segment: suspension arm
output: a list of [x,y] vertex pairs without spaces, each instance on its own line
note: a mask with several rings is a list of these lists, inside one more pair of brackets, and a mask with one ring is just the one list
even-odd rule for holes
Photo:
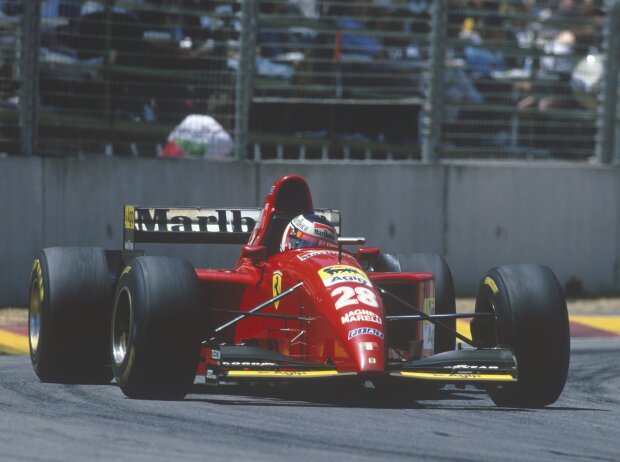
[[214,329],[213,333],[217,333],[235,324],[249,316],[265,308],[275,302],[293,293],[302,286],[303,286],[303,282],[299,282],[299,283],[289,289],[266,301],[246,312],[244,312],[239,316]]
[[482,345],[475,341],[464,336],[449,326],[440,321],[438,318],[431,316],[418,309],[413,305],[402,299],[396,295],[387,291],[379,286],[378,289],[383,295],[386,295],[395,300],[404,306],[415,312],[419,319],[428,321],[434,324],[434,325],[450,332],[457,338],[469,345],[478,348],[482,347]]

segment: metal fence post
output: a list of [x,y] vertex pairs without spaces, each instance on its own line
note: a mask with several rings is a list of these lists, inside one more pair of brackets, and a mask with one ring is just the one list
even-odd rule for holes
[[20,40],[21,44],[21,52],[19,58],[19,80],[20,84],[18,109],[19,113],[19,125],[21,154],[31,156],[35,154],[37,139],[38,73],[40,27],[40,0],[23,1],[22,23]]
[[443,105],[444,73],[446,48],[448,0],[434,0],[432,4],[432,10],[429,69],[425,77],[426,83],[425,101],[423,109],[422,132],[422,161],[429,163],[433,163],[439,160],[438,150],[441,139],[442,109]]
[[[596,160],[602,164],[611,164],[612,156],[617,140],[615,140],[616,133],[618,94],[618,81],[620,42],[618,35],[618,31],[620,27],[620,0],[607,0],[605,3],[606,21],[603,33],[603,49],[604,53],[602,85],[598,96],[599,100],[597,118]],[[620,154],[617,150],[614,157],[616,162],[620,162]]]
[[241,28],[239,42],[239,63],[236,80],[235,117],[235,154],[237,159],[241,160],[247,158],[247,145],[248,141],[247,137],[249,124],[249,109],[253,92],[252,84],[255,62],[255,53],[256,31],[258,24],[257,1],[253,0],[242,0],[241,15]]

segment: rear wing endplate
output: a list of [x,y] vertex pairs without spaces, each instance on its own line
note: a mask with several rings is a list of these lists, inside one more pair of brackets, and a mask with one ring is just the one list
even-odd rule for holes
[[[232,209],[218,208],[182,207],[167,208],[126,205],[124,209],[123,249],[130,251],[135,250],[135,243],[191,243],[214,244],[244,244],[248,242],[251,233],[260,217],[261,209],[257,208]],[[315,212],[324,216],[333,223],[338,233],[340,232],[340,211],[331,209],[316,209]]]

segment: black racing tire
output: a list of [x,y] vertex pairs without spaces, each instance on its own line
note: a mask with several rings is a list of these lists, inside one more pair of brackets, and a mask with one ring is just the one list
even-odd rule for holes
[[[381,254],[377,270],[389,272],[426,272],[433,273],[435,281],[435,314],[456,314],[455,290],[451,272],[447,263],[441,255],[434,253],[410,253],[408,254]],[[435,353],[455,350],[455,334],[436,326],[434,344]],[[456,319],[442,320],[442,323],[454,330],[456,329]]]
[[497,406],[528,408],[540,408],[554,403],[560,395],[566,382],[570,356],[570,332],[565,298],[559,283],[551,269],[543,265],[524,264],[497,267],[488,272],[482,282],[476,299],[476,312],[494,312],[497,318],[496,322],[477,320],[472,321],[472,334],[475,341],[479,341],[486,346],[499,346],[511,348],[515,354],[518,370],[518,381],[489,389],[489,395]]
[[171,257],[144,256],[133,259],[121,274],[116,290],[112,321],[112,367],[117,382],[126,397],[140,399],[161,399],[168,400],[181,399],[186,395],[194,381],[201,347],[201,288],[194,269],[188,261]]
[[53,247],[42,250],[33,265],[30,282],[29,329],[30,357],[35,372],[41,381],[60,383],[103,383],[110,382],[112,375],[109,352],[109,333],[113,294],[106,256],[104,249],[83,247]]

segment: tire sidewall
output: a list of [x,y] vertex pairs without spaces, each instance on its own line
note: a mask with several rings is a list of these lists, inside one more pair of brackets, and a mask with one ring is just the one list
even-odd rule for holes
[[132,379],[136,374],[135,370],[136,364],[141,364],[141,358],[136,356],[144,351],[144,335],[138,336],[137,326],[148,332],[148,328],[145,323],[148,318],[145,314],[147,307],[145,294],[146,290],[142,266],[134,259],[124,270],[119,280],[114,299],[114,304],[111,327],[111,344],[114,338],[114,324],[119,306],[119,299],[123,296],[130,296],[130,316],[128,340],[125,356],[121,362],[117,363],[112,351],[112,368],[117,382],[121,388],[130,388],[144,385],[139,383],[132,383]]
[[[33,368],[37,375],[44,380],[51,375],[48,367],[46,367],[46,361],[48,354],[51,362],[57,353],[52,350],[53,345],[49,344],[48,339],[47,327],[51,325],[50,312],[48,267],[45,253],[41,252],[39,257],[35,261],[31,272],[30,283],[30,300],[28,326],[30,356]],[[36,348],[33,348],[32,341],[33,331],[33,303],[38,303],[38,317],[39,321],[38,332],[38,340]]]
[[194,380],[200,348],[200,291],[194,270],[186,261],[170,257],[138,257],[130,262],[121,275],[116,291],[112,321],[111,337],[114,344],[114,325],[120,300],[129,295],[131,310],[129,332],[125,357],[118,364],[112,352],[112,367],[118,384],[126,395],[133,398],[176,399],[182,398]]
[[[108,355],[109,325],[112,303],[112,293],[107,262],[104,249],[87,247],[54,247],[43,249],[34,263],[30,278],[29,345],[31,360],[35,372],[42,381],[65,383],[93,383],[108,382],[112,378]],[[39,338],[36,348],[32,348],[33,330],[33,303],[38,303],[39,315]]]

